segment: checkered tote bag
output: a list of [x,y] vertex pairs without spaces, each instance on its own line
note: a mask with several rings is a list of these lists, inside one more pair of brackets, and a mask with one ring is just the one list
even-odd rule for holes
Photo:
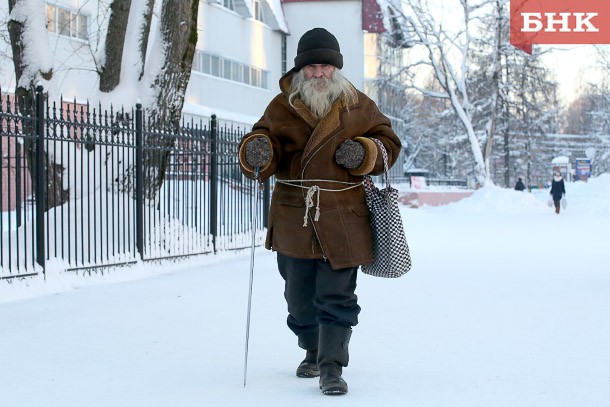
[[364,176],[365,199],[370,213],[370,221],[373,240],[374,263],[361,266],[362,271],[373,276],[389,278],[401,277],[411,269],[411,258],[404,231],[403,224],[398,206],[398,191],[390,186],[388,172],[388,157],[384,146],[379,140],[373,139],[379,147],[383,155],[386,188],[378,189],[374,184],[370,176]]

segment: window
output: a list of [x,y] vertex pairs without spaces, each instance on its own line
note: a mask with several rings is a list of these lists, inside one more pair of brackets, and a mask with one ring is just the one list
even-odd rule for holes
[[268,88],[267,77],[268,76],[266,71],[261,71],[261,87],[266,89]]
[[252,67],[250,67],[250,83],[254,86],[266,88],[267,82],[267,72],[264,71],[258,68]]
[[231,61],[225,60],[223,60],[223,78],[231,80],[232,79],[231,72]]
[[58,34],[66,36],[70,36],[70,13],[68,10],[62,9],[58,9],[57,11],[58,19],[57,17],[58,29]]
[[234,0],[223,0],[223,2],[222,2],[224,7],[229,9],[235,11],[235,7]]
[[254,0],[254,18],[259,21],[264,22],[264,18],[263,7],[261,3],[261,0]]
[[281,56],[281,62],[282,74],[286,73],[287,71],[287,45],[286,34],[282,32]]
[[46,22],[47,28],[49,32],[56,32],[56,8],[48,5],[46,7]]
[[72,10],[54,5],[46,4],[46,25],[49,32],[64,36],[86,40],[88,39],[87,27],[88,21],[88,16]]
[[77,30],[76,28],[77,33],[76,37],[79,38],[83,39],[87,39],[88,38],[87,29],[87,17],[84,15],[80,14],[76,16],[77,22]]
[[237,61],[210,54],[197,50],[194,58],[193,69],[194,71],[249,85],[266,89],[268,88],[268,72],[262,69],[254,67],[244,63]]
[[211,74],[214,76],[220,76],[220,58],[216,56],[211,56],[211,61],[212,65]]
[[242,82],[243,82],[243,72],[241,68],[241,64],[235,61],[231,61],[232,71],[232,75],[231,79],[235,81]]
[[250,67],[246,65],[243,65],[242,69],[243,75],[243,83],[250,84],[251,84],[250,79]]
[[209,54],[205,54],[201,53],[200,55],[202,56],[203,64],[203,69],[202,67],[201,71],[207,74],[211,74],[211,57]]

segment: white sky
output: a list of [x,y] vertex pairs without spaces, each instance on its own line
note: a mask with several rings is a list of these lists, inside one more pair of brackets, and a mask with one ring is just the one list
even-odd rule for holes
[[[578,97],[583,86],[590,82],[595,81],[600,79],[601,75],[596,66],[596,58],[594,46],[590,45],[557,45],[552,47],[552,52],[543,57],[546,64],[553,69],[558,79],[561,100],[566,104]],[[552,46],[539,46],[549,50]]]
[[256,249],[247,388],[242,387],[250,251],[188,260],[182,263],[145,264],[84,278],[52,270],[45,280],[0,282],[0,406],[21,407],[248,406],[344,406],[517,407],[603,407],[610,399],[610,308],[607,235],[610,228],[610,174],[589,181],[566,184],[569,207],[557,216],[546,204],[548,191],[527,193],[493,187],[483,188],[463,201],[443,207],[401,208],[414,263],[408,275],[392,281],[360,275],[357,293],[363,310],[352,337],[350,363],[343,374],[351,389],[347,396],[330,398],[320,394],[316,379],[297,379],[293,372],[304,355],[285,323],[286,309],[274,254],[260,248]]

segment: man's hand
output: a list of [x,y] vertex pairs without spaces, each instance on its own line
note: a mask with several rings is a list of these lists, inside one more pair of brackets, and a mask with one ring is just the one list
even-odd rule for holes
[[345,140],[339,147],[336,151],[335,156],[336,162],[341,165],[348,169],[355,169],[359,167],[362,163],[364,159],[365,153],[365,149],[359,142],[351,140]]
[[249,141],[245,146],[245,159],[248,164],[249,165],[255,168],[260,167],[264,167],[269,161],[271,157],[271,150],[270,146],[268,142],[265,138],[261,137],[257,137]]

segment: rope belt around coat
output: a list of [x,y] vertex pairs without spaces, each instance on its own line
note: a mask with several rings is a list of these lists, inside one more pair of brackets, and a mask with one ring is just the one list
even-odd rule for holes
[[[303,227],[306,227],[308,223],[308,216],[310,209],[314,207],[314,197],[317,193],[316,211],[314,217],[314,221],[318,221],[320,214],[320,210],[319,206],[320,202],[320,191],[333,192],[340,192],[355,188],[364,184],[361,182],[356,183],[333,180],[311,179],[304,179],[302,180],[277,180],[276,182],[282,184],[307,190],[305,200],[306,208]],[[298,184],[304,182],[326,182],[351,185],[347,187],[338,189],[332,189],[320,188],[317,184],[309,187]]]

